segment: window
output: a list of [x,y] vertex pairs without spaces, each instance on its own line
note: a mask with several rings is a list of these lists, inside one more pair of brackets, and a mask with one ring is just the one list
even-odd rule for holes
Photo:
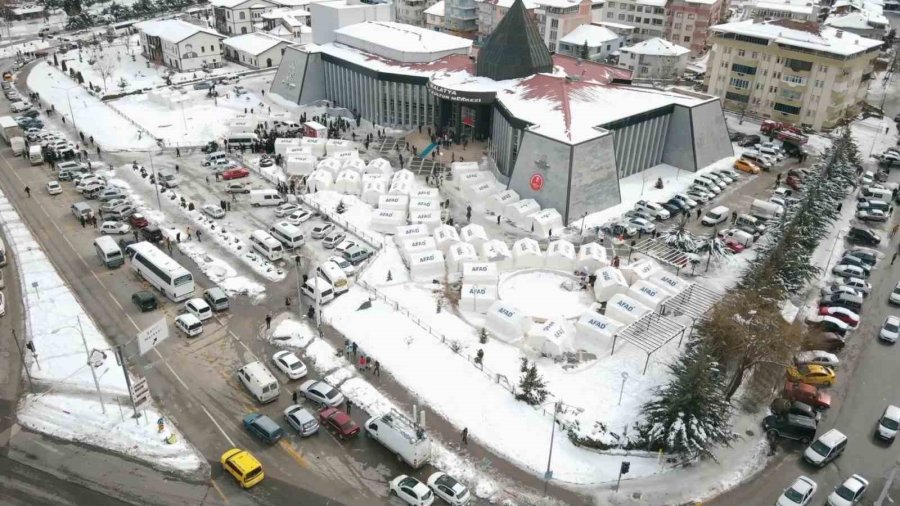
[[614,2],[607,2],[607,4],[606,4],[608,8],[614,8],[616,7],[616,3]]
[[813,65],[812,62],[805,61],[793,59],[785,59],[785,66],[796,72],[805,71],[810,71]]
[[802,93],[789,90],[790,89],[783,89],[781,92],[781,96],[789,100],[796,101],[800,101],[802,98]]
[[695,19],[695,15],[693,13],[689,13],[688,15],[688,19]]
[[640,17],[635,17],[635,23],[642,23],[642,18]]
[[661,25],[663,24],[663,20],[661,19],[653,19],[652,22],[653,25]]
[[229,20],[231,17],[231,11],[226,11],[226,15]]
[[628,8],[629,11],[635,11],[635,6],[633,5],[629,5]]
[[555,19],[551,19],[551,28],[557,28],[558,26],[558,19],[554,18]]
[[614,13],[611,12],[607,12],[606,17],[609,18],[614,18]]
[[806,84],[807,79],[805,77],[790,75],[785,75],[781,78],[784,82],[797,85],[802,85]]
[[735,63],[731,65],[731,70],[738,73],[750,75],[756,75],[756,67],[752,67]]
[[737,53],[738,56],[740,57],[744,57],[745,55],[745,50],[741,49],[739,49]]
[[681,28],[681,24],[679,23],[675,23],[674,25],[674,29],[676,30],[680,30]]
[[776,102],[774,105],[774,110],[787,114],[795,115],[799,115],[800,111],[799,107],[792,106]]
[[827,72],[828,68],[828,66],[823,64],[820,64],[819,67],[819,71],[822,72]]
[[737,78],[735,77],[730,79],[730,85],[736,88],[741,89],[746,89],[749,87],[750,81],[748,80]]
[[775,93],[777,92],[778,88],[774,86],[770,86],[769,88],[769,92],[771,93]]
[[626,19],[629,22],[633,22],[634,18],[634,16],[632,15],[628,15]]
[[627,18],[626,17],[625,14],[619,14],[618,16],[618,20],[623,21]]
[[677,18],[682,18],[683,16],[683,12],[677,12],[675,16]]
[[684,36],[684,42],[690,42],[691,38],[690,36]]
[[749,96],[730,92],[727,92],[725,96],[726,100],[730,100],[743,103],[749,103]]
[[686,27],[686,31],[691,32],[695,31],[694,30],[694,27],[691,25],[687,25]]
[[751,58],[755,60],[758,58],[758,53],[755,51],[754,50],[751,54]]
[[240,12],[239,13],[239,18],[240,20],[244,20],[246,17],[246,13],[242,11]]

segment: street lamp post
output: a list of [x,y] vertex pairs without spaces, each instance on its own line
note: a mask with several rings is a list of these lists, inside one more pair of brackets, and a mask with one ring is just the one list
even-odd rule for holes
[[62,90],[66,92],[67,101],[70,114],[72,120],[73,126],[77,132],[78,131],[76,118],[75,117],[71,103],[70,92],[75,89],[79,87],[79,85],[76,85],[69,88],[63,88],[54,86],[53,88]]
[[158,210],[161,211],[161,199],[159,189],[159,182],[153,161],[152,151],[148,150],[149,161],[151,166],[151,170],[153,179],[153,184],[156,194],[157,202],[158,206]]
[[558,401],[554,403],[554,414],[551,433],[550,446],[548,457],[547,468],[544,477],[544,495],[546,496],[550,479],[552,479],[552,474],[551,465],[556,423],[558,413],[560,406],[560,402]]

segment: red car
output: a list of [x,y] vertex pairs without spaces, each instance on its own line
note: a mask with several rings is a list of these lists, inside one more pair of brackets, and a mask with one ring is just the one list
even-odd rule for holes
[[148,226],[149,224],[148,220],[141,214],[135,213],[130,216],[129,222],[132,227],[136,229],[140,229]]
[[831,316],[841,321],[854,328],[858,326],[860,321],[858,315],[854,312],[848,309],[842,307],[828,306],[821,306],[819,309],[819,315],[824,316]]
[[238,167],[240,168],[230,169],[222,172],[221,176],[223,180],[228,180],[241,178],[250,176],[250,173],[248,169],[242,167]]
[[826,409],[830,407],[831,401],[830,395],[819,390],[815,386],[802,383],[794,383],[790,381],[785,381],[784,390],[785,397],[792,401],[799,401],[807,404],[816,409]]
[[731,237],[726,237],[724,241],[725,246],[735,254],[740,253],[746,249],[744,245],[735,239]]
[[320,426],[324,426],[334,431],[342,440],[354,437],[360,432],[360,428],[351,418],[347,413],[337,408],[331,407],[326,407],[318,412],[320,422]]

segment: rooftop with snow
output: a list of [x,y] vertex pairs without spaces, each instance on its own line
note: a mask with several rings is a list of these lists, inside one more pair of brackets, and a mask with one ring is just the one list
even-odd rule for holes
[[882,45],[882,41],[867,38],[848,32],[829,27],[822,28],[816,23],[785,20],[763,21],[746,20],[737,22],[718,25],[711,28],[712,31],[727,36],[748,36],[763,39],[784,46],[792,46],[807,52],[810,50],[842,56],[851,56],[867,52]]
[[237,51],[253,55],[259,55],[281,44],[291,44],[291,41],[267,33],[259,32],[253,32],[223,39],[223,44]]
[[134,25],[137,29],[149,36],[158,37],[163,40],[174,43],[180,42],[198,33],[207,33],[221,38],[224,37],[213,29],[201,27],[181,20],[173,19],[166,20],[152,20],[140,22]]
[[582,45],[586,43],[590,46],[598,46],[602,44],[619,38],[619,35],[605,27],[588,24],[579,26],[559,40],[560,42],[569,44]]
[[424,28],[395,22],[370,21],[346,26],[334,31],[336,41],[355,47],[364,48],[370,53],[403,61],[429,61],[422,59],[428,55],[436,55],[440,56],[444,53],[467,54],[472,45],[470,40]]
[[687,48],[683,47],[660,38],[652,38],[634,45],[622,48],[621,51],[644,55],[657,56],[680,56],[691,51]]

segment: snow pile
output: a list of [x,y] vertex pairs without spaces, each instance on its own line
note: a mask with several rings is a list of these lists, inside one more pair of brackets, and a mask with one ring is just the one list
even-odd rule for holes
[[305,322],[301,322],[289,319],[284,319],[278,323],[268,338],[272,343],[290,348],[301,349],[306,347],[316,336],[316,331]]
[[[14,208],[0,191],[0,219],[19,272],[26,322],[26,340],[33,342],[40,367],[31,353],[26,355],[26,366],[34,383],[45,386],[48,391],[40,394],[26,394],[19,403],[17,419],[25,427],[60,438],[98,446],[128,455],[164,469],[183,472],[195,472],[207,465],[205,460],[170,423],[167,434],[175,434],[175,444],[166,443],[153,424],[147,422],[164,416],[151,404],[142,420],[123,419],[113,405],[113,397],[129,395],[124,375],[110,351],[111,346],[62,279]],[[99,403],[85,348],[103,355],[102,363],[94,368],[106,406],[105,414]]]

